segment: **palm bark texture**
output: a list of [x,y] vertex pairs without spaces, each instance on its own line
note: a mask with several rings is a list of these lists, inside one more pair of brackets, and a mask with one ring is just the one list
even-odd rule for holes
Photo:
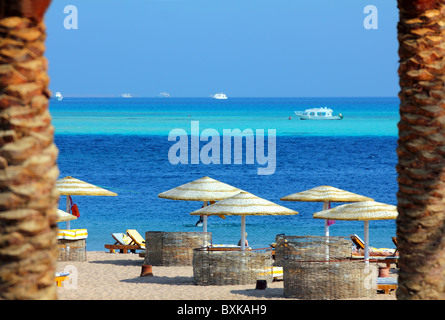
[[397,238],[400,257],[399,286],[397,292],[397,299],[445,299],[445,82],[445,0],[398,0],[399,13],[398,34],[400,64],[399,69],[400,85],[401,89],[399,93],[400,105],[399,137],[397,150],[398,158],[397,166],[399,190],[397,194],[399,216],[397,220]]
[[2,0],[0,4],[0,299],[56,299],[55,268],[57,257],[57,230],[56,217],[58,196],[55,185],[59,173],[56,163],[58,151],[54,143],[54,130],[48,108],[48,99],[50,95],[48,88],[47,62],[44,56],[45,27],[43,21],[43,15],[50,1],[44,0],[10,1]]

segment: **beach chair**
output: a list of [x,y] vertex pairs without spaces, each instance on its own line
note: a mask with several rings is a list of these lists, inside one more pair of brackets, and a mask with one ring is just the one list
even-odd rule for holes
[[72,229],[68,230],[60,229],[58,231],[58,239],[61,240],[80,240],[85,239],[89,236],[88,235],[87,229]]
[[141,248],[137,245],[132,243],[132,240],[126,235],[122,233],[112,233],[111,235],[116,242],[112,245],[108,244],[105,245],[105,248],[110,250],[110,253],[115,253],[115,250],[119,250],[120,253],[128,253],[128,251],[135,253],[135,251]]
[[272,275],[273,281],[283,280],[283,268],[284,267],[274,266],[268,271],[264,272],[260,272],[259,275],[262,276]]
[[396,247],[396,249],[394,253],[395,256],[398,251],[397,242],[397,237],[393,237],[391,238]]
[[116,241],[115,244],[126,245],[131,245],[132,241],[128,236],[123,233],[113,233],[111,234],[115,241]]
[[[369,252],[370,256],[395,256],[397,251],[397,249],[383,248],[379,248],[369,247]],[[351,234],[350,236],[352,241],[356,247],[357,249],[357,253],[364,250],[365,246],[363,241],[359,236],[355,234]]]
[[377,289],[379,290],[383,290],[384,294],[389,294],[391,290],[397,290],[398,284],[398,280],[397,278],[389,277],[378,277],[377,280]]
[[358,251],[359,250],[364,250],[365,248],[364,243],[361,238],[357,235],[355,234],[351,234],[350,236],[352,241],[355,245]]
[[128,231],[127,229],[127,235],[131,238],[133,243],[137,245],[140,249],[144,249],[145,251],[145,239],[139,234],[137,230],[133,229],[129,229]]
[[55,281],[57,285],[57,287],[61,287],[62,286],[62,282],[68,280],[69,276],[69,273],[62,273],[56,272],[55,275]]

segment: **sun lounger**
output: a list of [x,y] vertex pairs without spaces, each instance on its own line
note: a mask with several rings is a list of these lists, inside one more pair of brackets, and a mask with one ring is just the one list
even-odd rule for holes
[[355,245],[358,250],[364,250],[365,248],[364,243],[359,236],[355,234],[351,234],[350,236],[352,241]]
[[115,253],[115,250],[119,250],[120,253],[128,253],[128,251],[135,253],[140,247],[132,242],[131,238],[122,233],[111,233],[112,236],[116,242],[112,245],[108,244],[105,245],[105,248],[110,250],[110,253]]
[[58,239],[69,240],[78,240],[85,239],[89,236],[88,235],[87,229],[73,229],[69,230],[59,229],[58,234]]
[[259,273],[260,276],[267,275],[271,275],[273,276],[273,280],[278,280],[283,277],[283,267],[275,266],[273,266],[269,271],[265,272],[263,272]]
[[209,251],[237,251],[241,250],[241,246],[228,244],[212,244],[212,245],[208,247]]
[[396,246],[397,248],[397,237],[393,237],[391,238],[393,242]]
[[132,239],[133,243],[137,245],[140,249],[144,249],[145,251],[145,239],[139,234],[137,230],[133,229],[129,229],[128,231],[127,229],[127,235]]
[[61,287],[63,281],[64,281],[68,280],[69,274],[70,273],[62,273],[56,272],[55,276],[55,280],[57,285],[57,287]]
[[392,240],[396,247],[396,250],[394,254],[395,256],[398,251],[397,237],[392,237]]
[[115,244],[126,245],[131,245],[132,241],[128,236],[123,233],[111,233],[112,237],[116,240]]
[[389,290],[396,290],[398,286],[398,282],[397,278],[391,277],[378,277],[377,280],[377,289],[379,290],[383,290],[385,294],[387,294],[391,291]]
[[[396,253],[396,249],[386,248],[379,248],[369,247],[369,252],[370,256],[394,256]],[[354,255],[362,256],[363,255],[363,251],[365,248],[363,240],[357,235],[355,234],[351,234],[350,236],[352,241],[355,245],[358,251],[354,251],[353,254]]]

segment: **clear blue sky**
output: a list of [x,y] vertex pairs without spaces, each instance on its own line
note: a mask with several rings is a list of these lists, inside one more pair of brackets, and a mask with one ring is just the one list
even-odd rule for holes
[[[396,27],[398,16],[396,0],[128,0],[54,0],[46,16],[47,32],[47,56],[50,62],[51,90],[60,91],[66,96],[118,96],[127,92],[140,97],[152,97],[167,91],[173,97],[206,97],[217,92],[224,92],[230,97],[282,97],[397,96],[399,89],[397,72],[398,64]],[[378,29],[364,29],[363,22],[367,15],[363,11],[366,5],[375,5],[378,10]],[[75,5],[78,10],[78,30],[68,30],[64,28],[66,5]]]

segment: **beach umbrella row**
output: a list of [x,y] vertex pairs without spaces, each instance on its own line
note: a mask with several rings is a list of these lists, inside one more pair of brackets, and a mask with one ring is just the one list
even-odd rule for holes
[[[194,211],[190,214],[204,216],[203,232],[207,232],[207,217],[214,215],[222,216],[227,215],[241,215],[241,249],[245,250],[245,223],[247,215],[294,215],[299,213],[279,205],[207,176],[161,193],[157,196],[168,199],[191,201],[204,201],[204,207]],[[294,201],[323,202],[323,210],[313,214],[314,219],[325,219],[325,235],[329,237],[329,220],[364,220],[365,248],[364,259],[369,261],[369,220],[395,219],[398,213],[396,206],[375,202],[373,199],[329,186],[320,186],[308,190],[292,194],[281,198],[282,201]],[[66,221],[69,230],[69,221],[77,218],[69,213],[70,209],[69,196],[74,195],[105,196],[116,196],[118,194],[69,176],[57,181],[56,186],[59,194],[67,196],[67,212],[58,209],[57,222]],[[343,205],[330,209],[330,202],[354,202],[351,204]],[[208,203],[218,202],[209,206]]]
[[[207,233],[207,217],[214,215],[222,216],[227,215],[237,215],[241,216],[241,249],[245,250],[245,221],[247,215],[280,215],[299,214],[297,212],[278,205],[237,188],[213,179],[209,177],[205,177],[164,192],[158,195],[160,198],[164,198],[176,200],[187,200],[204,201],[204,207],[190,214],[203,216],[203,231]],[[207,201],[220,201],[207,207]]]
[[[190,214],[204,216],[203,232],[207,232],[207,217],[213,215],[241,215],[241,249],[245,250],[245,221],[247,215],[295,215],[297,212],[256,196],[252,194],[208,177],[204,177],[159,194],[159,198],[194,201],[204,201],[204,207],[194,211]],[[325,219],[325,236],[329,235],[328,220],[365,220],[365,260],[369,261],[369,220],[394,219],[398,216],[396,207],[376,202],[373,199],[329,186],[321,186],[315,188],[283,197],[281,201],[309,201],[323,202],[323,210],[314,214],[314,218]],[[340,206],[330,209],[330,202],[355,202]],[[209,206],[206,201],[220,201]]]

